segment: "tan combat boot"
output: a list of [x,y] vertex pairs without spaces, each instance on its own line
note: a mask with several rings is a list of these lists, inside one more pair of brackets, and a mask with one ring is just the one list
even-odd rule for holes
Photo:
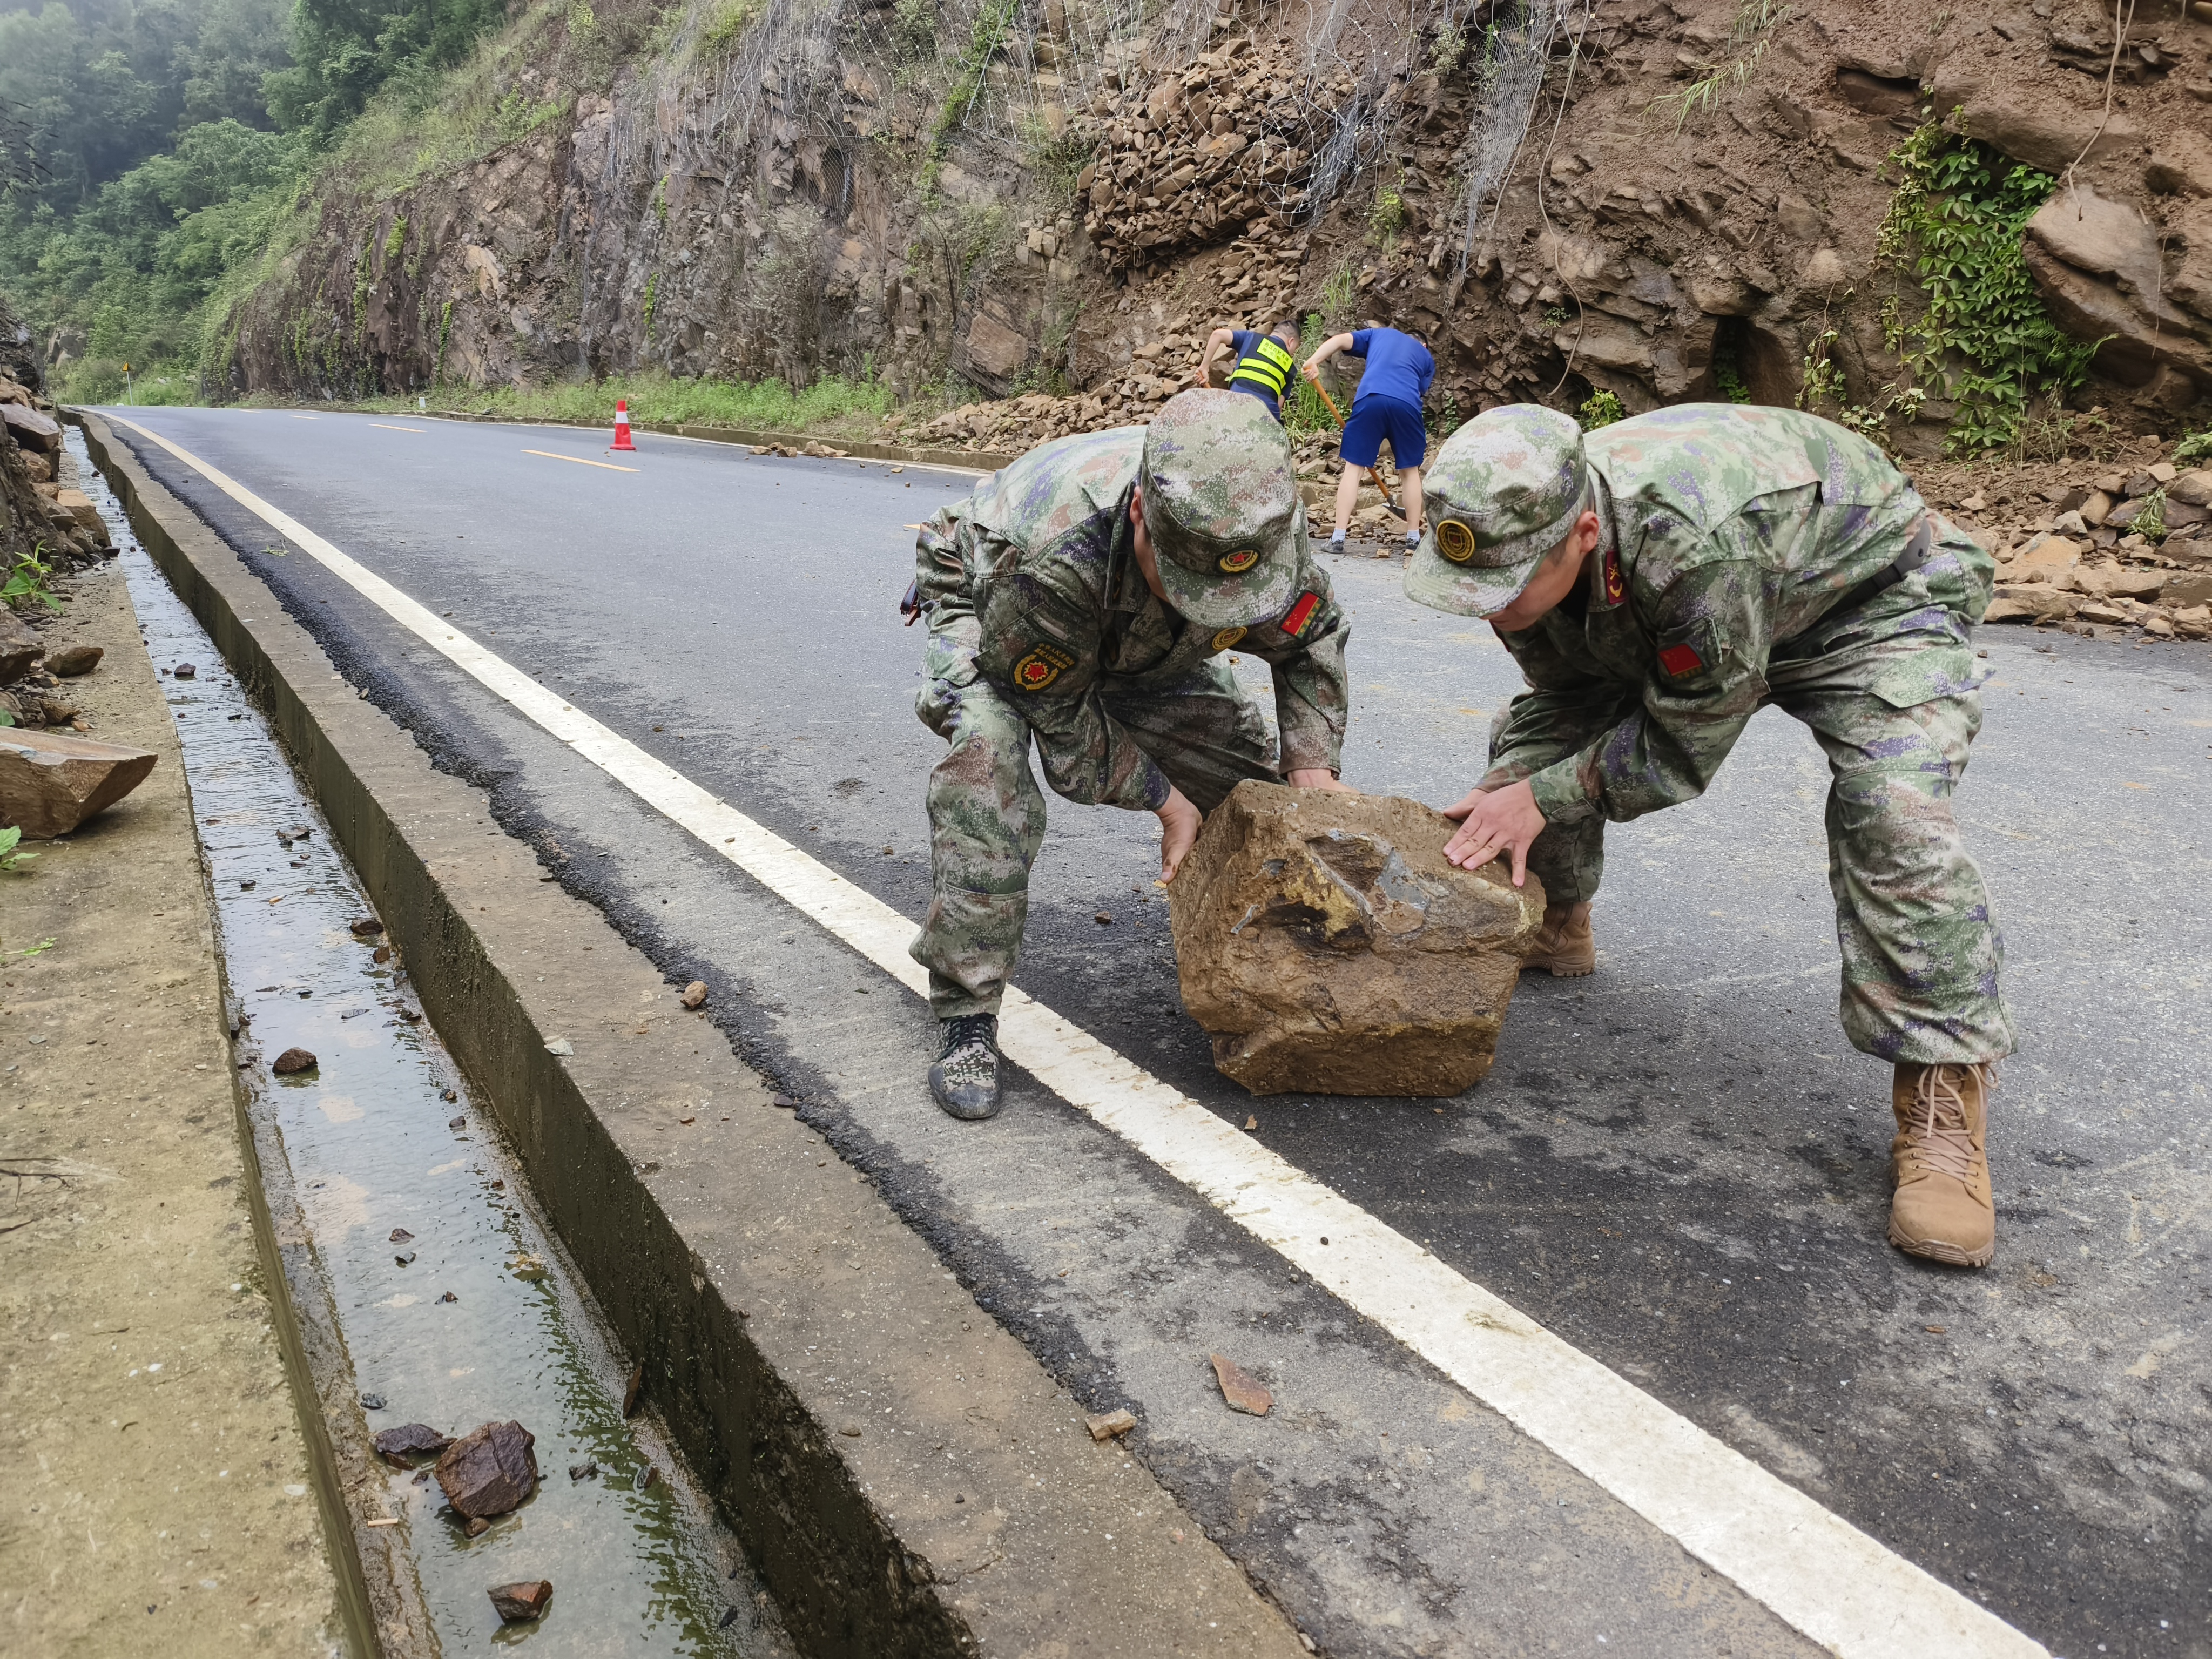
[[1590,918],[1591,905],[1587,902],[1569,905],[1547,905],[1540,933],[1529,954],[1523,961],[1523,970],[1542,969],[1561,978],[1591,975],[1595,966],[1594,935]]
[[1893,1074],[1893,1109],[1899,1128],[1892,1147],[1896,1185],[1888,1241],[1907,1253],[1961,1267],[1985,1267],[1994,1255],[1994,1205],[1986,1153],[1988,1097],[1995,1079],[1991,1065],[1897,1065]]

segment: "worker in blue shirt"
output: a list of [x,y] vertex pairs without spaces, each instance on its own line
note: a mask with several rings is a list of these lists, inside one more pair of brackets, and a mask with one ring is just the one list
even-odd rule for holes
[[1201,386],[1211,386],[1215,362],[1226,351],[1237,360],[1228,380],[1228,388],[1258,398],[1279,422],[1283,418],[1280,401],[1297,371],[1297,355],[1302,341],[1297,323],[1286,319],[1265,334],[1255,331],[1218,327],[1207,338],[1196,379]]
[[1337,492],[1332,549],[1343,549],[1362,471],[1376,464],[1383,441],[1389,440],[1398,473],[1398,498],[1406,513],[1407,548],[1419,545],[1423,524],[1420,467],[1425,455],[1426,437],[1422,405],[1436,372],[1433,357],[1425,344],[1411,334],[1371,323],[1366,328],[1334,335],[1323,342],[1303,367],[1310,377],[1334,356],[1346,354],[1366,360],[1339,452],[1344,465]]

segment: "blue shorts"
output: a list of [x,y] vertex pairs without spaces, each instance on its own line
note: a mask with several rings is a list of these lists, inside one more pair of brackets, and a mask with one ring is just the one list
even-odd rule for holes
[[1371,468],[1378,459],[1382,441],[1389,439],[1395,466],[1401,469],[1419,467],[1425,455],[1426,436],[1421,410],[1392,398],[1376,397],[1357,402],[1344,428],[1340,453],[1344,461],[1353,465]]

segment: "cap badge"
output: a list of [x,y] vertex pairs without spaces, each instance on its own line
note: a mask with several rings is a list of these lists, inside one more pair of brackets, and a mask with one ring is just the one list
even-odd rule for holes
[[1458,520],[1446,520],[1437,524],[1436,535],[1438,551],[1446,558],[1455,563],[1466,563],[1476,550],[1475,536],[1467,525]]
[[1219,569],[1230,574],[1238,574],[1249,570],[1259,562],[1261,555],[1257,548],[1243,548],[1224,554],[1218,562]]

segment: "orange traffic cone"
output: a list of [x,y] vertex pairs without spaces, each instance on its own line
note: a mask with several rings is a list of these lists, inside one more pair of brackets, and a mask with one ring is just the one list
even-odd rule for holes
[[614,451],[633,452],[635,448],[631,435],[626,399],[617,401],[614,438],[610,448]]

